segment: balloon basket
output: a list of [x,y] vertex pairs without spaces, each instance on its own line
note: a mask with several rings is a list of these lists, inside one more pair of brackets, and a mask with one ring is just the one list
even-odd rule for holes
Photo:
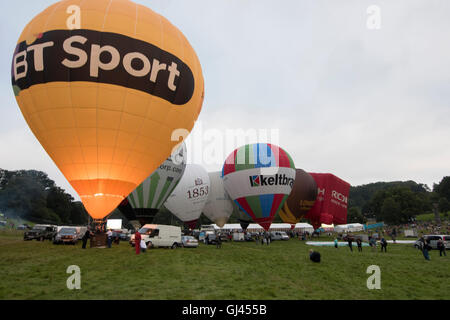
[[93,232],[97,234],[98,233],[106,233],[106,227],[107,223],[106,218],[104,219],[94,219],[93,222]]
[[107,234],[105,233],[97,233],[93,235],[90,240],[90,248],[106,248],[107,246]]

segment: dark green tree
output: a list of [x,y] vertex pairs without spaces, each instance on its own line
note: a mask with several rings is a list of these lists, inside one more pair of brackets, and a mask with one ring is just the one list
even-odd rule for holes
[[357,207],[353,207],[349,208],[347,216],[347,222],[350,223],[362,223],[362,224],[366,223],[367,219],[362,214],[359,208]]

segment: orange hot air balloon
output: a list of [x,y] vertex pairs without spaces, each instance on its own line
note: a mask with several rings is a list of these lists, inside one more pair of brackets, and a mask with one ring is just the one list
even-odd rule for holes
[[102,219],[106,216],[168,157],[179,142],[172,140],[172,132],[179,128],[191,130],[201,110],[204,94],[204,82],[199,61],[194,51],[182,33],[165,18],[145,7],[128,0],[66,0],[54,4],[35,17],[25,28],[18,41],[12,61],[12,83],[18,104],[30,128],[44,148],[80,196],[89,214],[95,219]]

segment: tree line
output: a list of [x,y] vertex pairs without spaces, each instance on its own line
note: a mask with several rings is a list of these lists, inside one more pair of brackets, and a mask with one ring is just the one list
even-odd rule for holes
[[88,215],[82,203],[74,200],[72,196],[56,185],[54,181],[50,179],[46,173],[35,170],[25,170],[11,171],[0,169],[0,211],[10,218],[20,219],[37,223],[66,224],[80,225],[88,223]]
[[417,215],[425,213],[434,212],[437,216],[439,212],[447,214],[450,209],[450,176],[446,176],[437,184],[433,184],[432,191],[426,184],[419,184],[413,181],[399,182],[378,182],[350,188],[348,218],[348,223],[355,222],[364,223],[369,219],[375,219],[390,224],[402,224],[414,221]]
[[[374,219],[390,224],[399,224],[411,222],[417,215],[430,212],[439,213],[447,213],[450,209],[450,176],[445,176],[438,184],[434,184],[432,190],[426,185],[412,181],[400,182],[379,182],[358,186],[351,186],[349,197],[348,223],[364,223],[369,219]],[[8,216],[39,223],[71,224],[75,225],[88,224],[88,215],[82,203],[74,200],[72,196],[59,187],[44,172],[35,170],[25,170],[11,171],[0,169],[0,211]],[[180,220],[163,207],[155,217],[154,223],[165,224],[184,225]],[[109,217],[114,218],[126,218],[116,209]],[[199,225],[212,223],[209,219],[201,215]],[[227,223],[238,223],[238,216],[232,215]],[[278,214],[273,222],[282,222]]]

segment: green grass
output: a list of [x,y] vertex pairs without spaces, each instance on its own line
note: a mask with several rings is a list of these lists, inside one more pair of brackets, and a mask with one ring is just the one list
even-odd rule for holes
[[[431,261],[426,261],[420,252],[409,245],[389,244],[387,253],[373,252],[366,246],[361,254],[355,247],[353,253],[347,248],[322,247],[316,248],[323,256],[320,264],[309,262],[308,251],[311,247],[296,239],[274,242],[269,246],[263,246],[252,243],[224,243],[222,249],[203,245],[195,249],[154,249],[137,256],[129,245],[123,242],[118,246],[114,245],[112,249],[81,249],[81,244],[74,246],[54,245],[50,242],[22,241],[22,233],[15,231],[0,231],[0,299],[221,299],[372,299],[450,299],[450,256],[442,257],[435,251],[431,251]],[[381,268],[381,290],[369,290],[366,286],[367,277],[366,268],[374,264]],[[69,276],[66,272],[69,265],[78,265],[81,269],[81,290],[67,290],[66,281]]]

